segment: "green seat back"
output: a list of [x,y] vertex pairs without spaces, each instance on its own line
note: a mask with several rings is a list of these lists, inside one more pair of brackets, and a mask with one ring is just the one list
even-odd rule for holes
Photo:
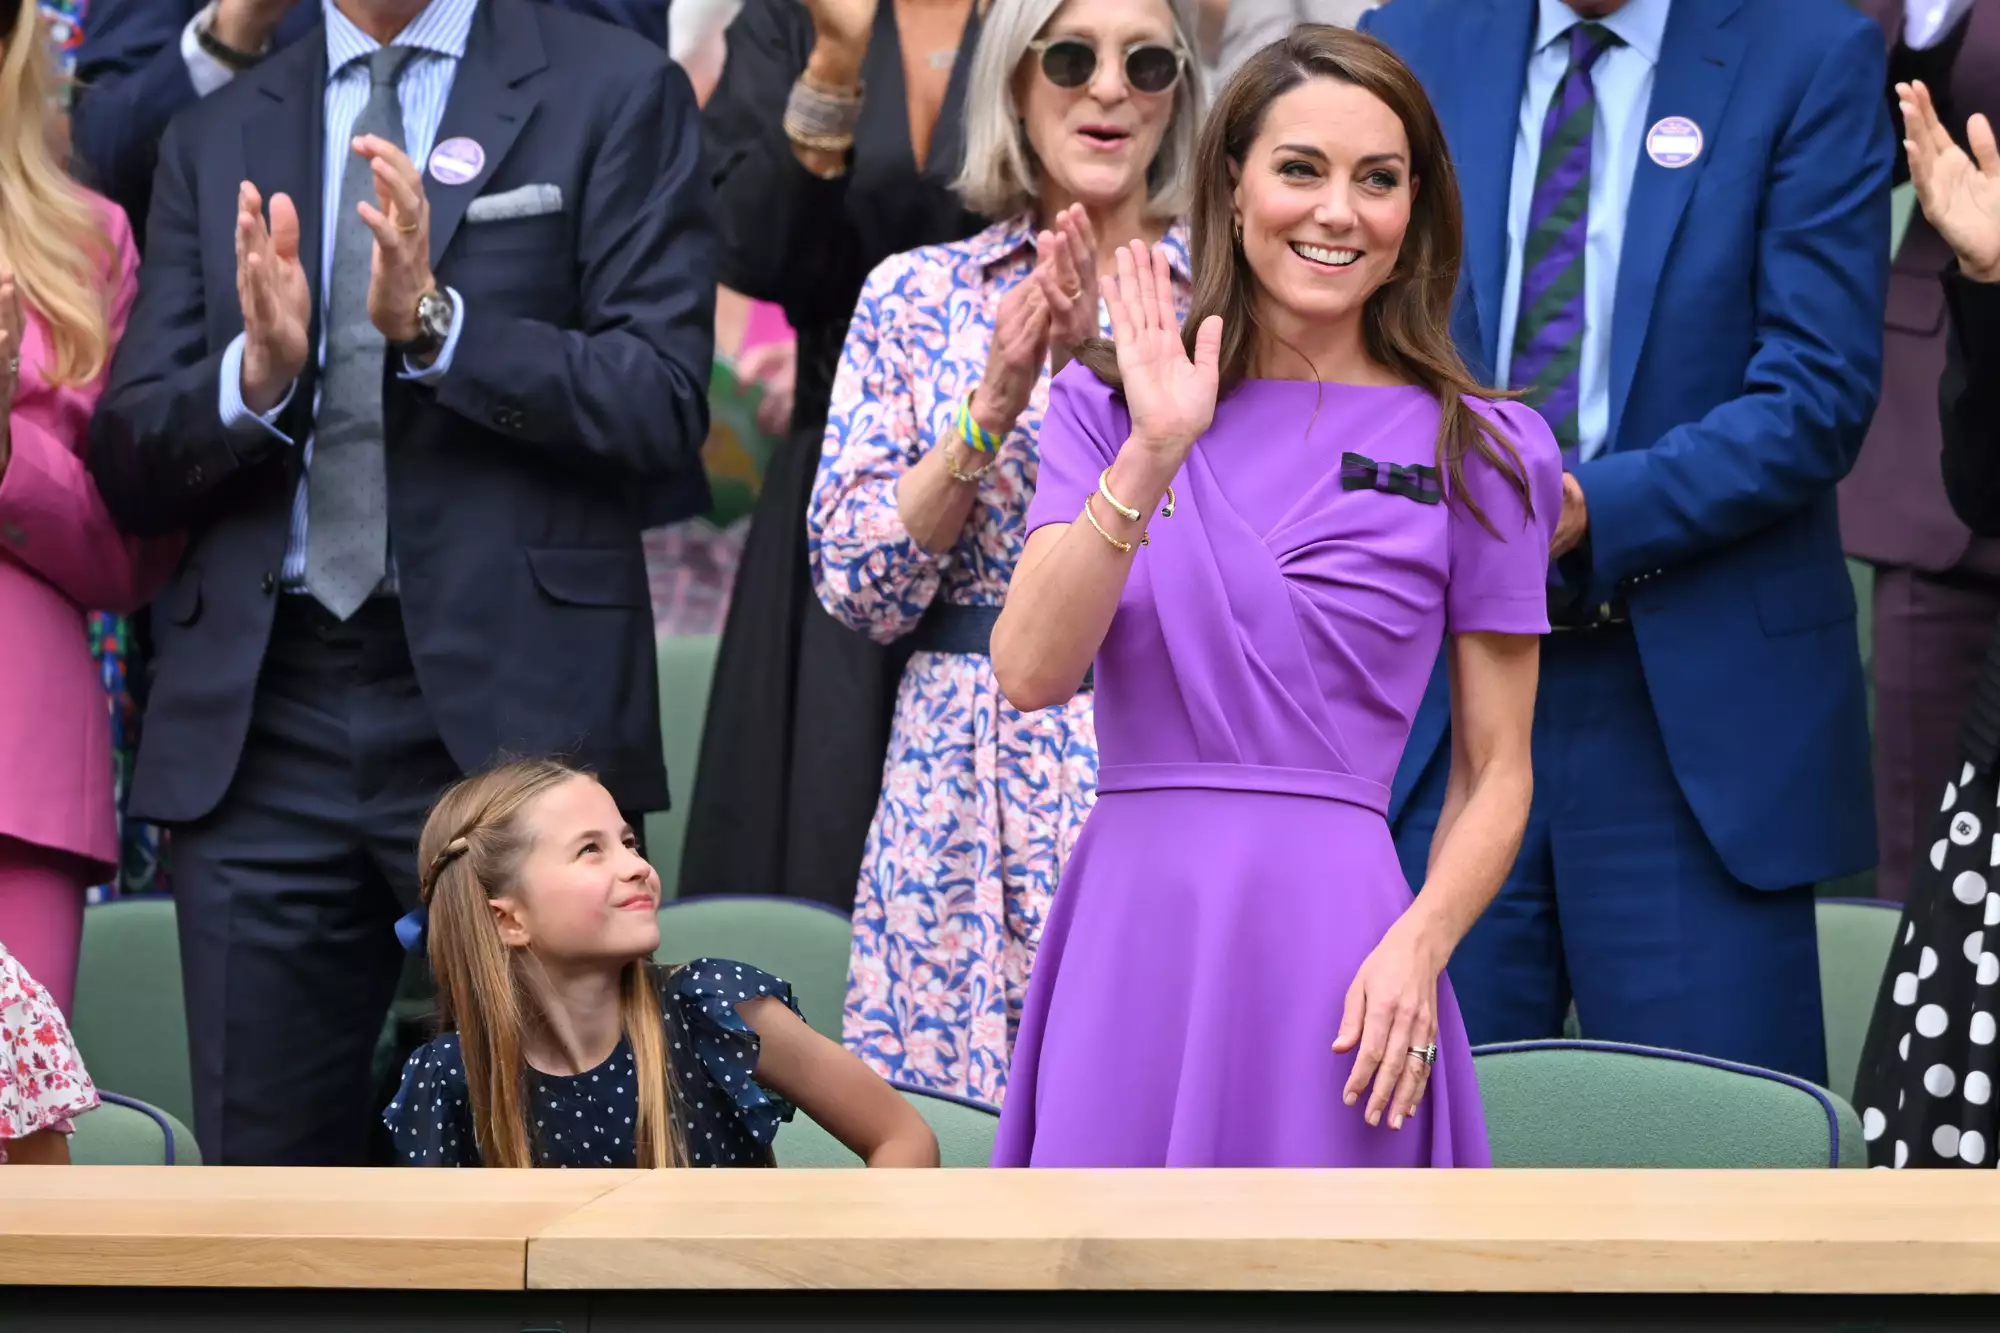
[[659,638],[657,649],[663,752],[671,789],[672,809],[647,814],[644,820],[646,850],[668,898],[677,894],[688,812],[692,795],[718,645],[718,635],[675,635]]
[[193,1118],[189,1053],[174,901],[165,897],[135,897],[90,907],[85,912],[76,993],[70,1027],[86,1068],[98,1086],[118,1089],[122,1095],[142,1100],[189,1124]]
[[[922,1114],[938,1139],[942,1167],[990,1167],[999,1118],[996,1110],[981,1103],[898,1086],[898,1091]],[[801,1112],[780,1128],[775,1144],[777,1165],[789,1168],[852,1168],[863,1163],[826,1130]]]
[[100,1093],[100,1106],[76,1118],[69,1146],[72,1164],[98,1166],[200,1166],[201,1157],[192,1134],[181,1120],[143,1101],[109,1093]]
[[1823,899],[1816,904],[1820,975],[1830,1089],[1850,1101],[1868,1026],[1901,919],[1900,905],[1879,900],[1859,899]]
[[790,983],[804,1019],[816,1030],[836,1041],[840,1040],[850,944],[849,919],[819,904],[795,899],[755,897],[703,897],[665,904],[658,912],[662,941],[655,959],[668,965],[705,957],[723,958],[755,966]]
[[1476,1047],[1474,1058],[1495,1166],[1543,1168],[1820,1168],[1866,1164],[1859,1120],[1844,1099],[1789,1075],[1682,1053],[1611,1043],[1557,1040]]

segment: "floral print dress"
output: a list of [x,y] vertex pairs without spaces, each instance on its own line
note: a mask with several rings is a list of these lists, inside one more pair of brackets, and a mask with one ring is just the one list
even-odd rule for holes
[[[846,1044],[883,1077],[999,1105],[1036,945],[1061,868],[1095,796],[1097,753],[1089,693],[1063,706],[1024,716],[1004,701],[986,656],[915,652],[901,681],[878,807],[868,836],[853,915],[853,943],[843,1029]],[[934,601],[969,606],[1001,605],[1024,539],[1023,522],[1037,472],[1035,445],[1047,399],[1047,369],[989,472],[956,546],[937,556],[920,549],[902,524],[894,495],[899,478],[952,429],[953,414],[984,372],[1000,299],[1033,272],[1033,220],[1023,217],[993,225],[969,239],[895,255],[874,269],[860,297],[835,378],[822,457],[807,516],[811,568],[818,596],[833,616],[884,644],[907,636]],[[1185,234],[1177,227],[1165,238],[1185,306],[1187,267]]]
[[0,945],[0,1163],[6,1160],[6,1143],[46,1130],[70,1133],[72,1118],[99,1105],[97,1090],[84,1069],[62,1015],[47,991]]

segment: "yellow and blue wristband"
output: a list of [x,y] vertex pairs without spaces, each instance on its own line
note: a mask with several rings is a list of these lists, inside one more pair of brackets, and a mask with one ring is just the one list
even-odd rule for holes
[[970,412],[971,394],[967,394],[958,406],[955,425],[961,440],[969,447],[980,453],[991,455],[996,454],[1003,442],[1003,437],[986,430],[977,423]]

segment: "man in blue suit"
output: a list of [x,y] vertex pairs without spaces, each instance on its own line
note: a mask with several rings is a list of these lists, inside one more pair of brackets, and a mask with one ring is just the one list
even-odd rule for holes
[[[161,136],[174,114],[311,31],[319,20],[319,7],[308,0],[89,0],[76,70],[79,92],[72,110],[72,149],[80,177],[124,207],[138,236],[144,237],[149,189]],[[665,48],[668,0],[553,0],[561,6],[623,26]]]
[[176,118],[164,138],[139,292],[93,428],[90,465],[108,507],[132,532],[187,534],[183,564],[154,604],[157,667],[130,799],[132,815],[171,828],[198,1134],[207,1161],[244,1164],[360,1164],[373,1120],[371,1056],[402,967],[396,921],[418,902],[417,832],[443,785],[503,754],[566,753],[594,770],[629,816],[666,806],[650,599],[639,533],[652,513],[702,511],[715,264],[693,91],[663,52],[597,21],[522,0],[327,0],[315,30]]
[[[1689,1050],[1825,1080],[1812,884],[1874,864],[1869,747],[1852,593],[1837,531],[1834,486],[1855,460],[1879,393],[1893,139],[1879,91],[1885,73],[1879,30],[1841,0],[1394,0],[1362,25],[1397,50],[1430,90],[1452,148],[1464,197],[1466,261],[1453,330],[1466,361],[1491,382],[1520,389],[1564,443],[1567,465],[1534,735],[1536,789],[1529,827],[1513,873],[1450,967],[1475,1042],[1559,1036],[1572,998],[1586,1036]],[[1398,773],[1392,812],[1406,873],[1420,886],[1446,799],[1445,693],[1435,678]]]

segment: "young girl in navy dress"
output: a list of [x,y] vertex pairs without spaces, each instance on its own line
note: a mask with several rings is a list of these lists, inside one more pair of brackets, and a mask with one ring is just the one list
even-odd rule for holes
[[549,760],[510,763],[456,784],[434,807],[419,842],[422,905],[412,924],[426,933],[446,1032],[411,1055],[398,1094],[383,1114],[403,1163],[432,1166],[634,1167],[771,1165],[771,1140],[797,1104],[871,1166],[936,1166],[938,1145],[923,1118],[860,1061],[803,1023],[786,982],[743,964],[707,959],[665,970],[652,965],[661,885],[608,792],[591,777]]

